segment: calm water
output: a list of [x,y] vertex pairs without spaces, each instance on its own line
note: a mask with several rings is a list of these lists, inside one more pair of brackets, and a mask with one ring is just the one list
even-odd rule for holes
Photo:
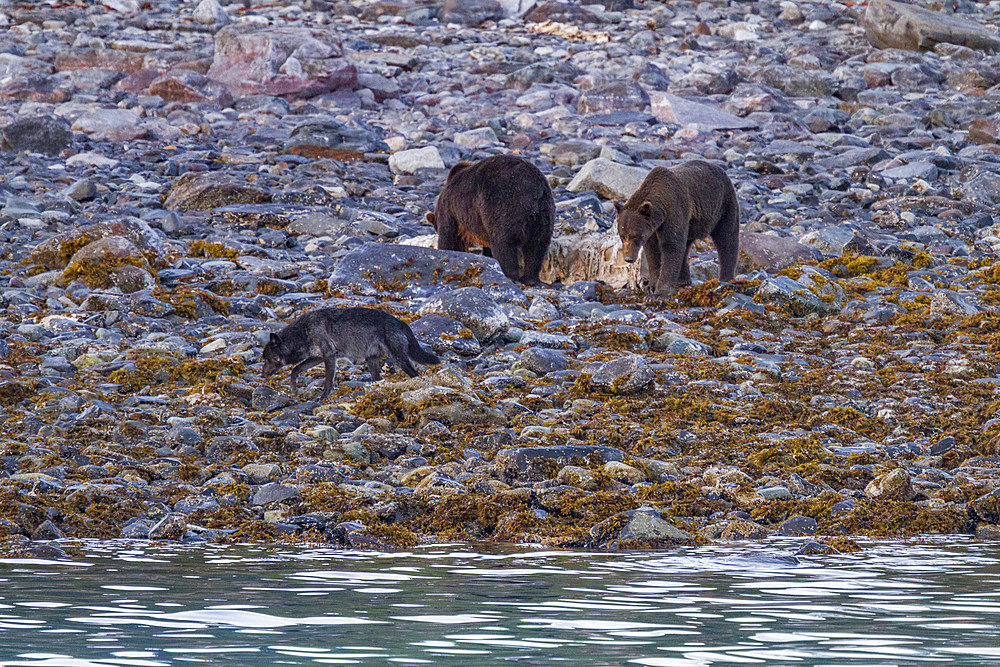
[[466,545],[440,546],[393,554],[250,547],[137,547],[133,544],[85,543],[82,556],[69,561],[0,560],[0,666],[96,666],[391,664],[481,664],[485,663],[696,666],[705,665],[859,665],[868,667],[930,663],[1000,665],[1000,546],[950,540],[930,543],[876,545],[858,554],[788,559],[796,543],[773,542],[759,548],[701,548],[655,553],[620,554],[538,551],[487,553]]

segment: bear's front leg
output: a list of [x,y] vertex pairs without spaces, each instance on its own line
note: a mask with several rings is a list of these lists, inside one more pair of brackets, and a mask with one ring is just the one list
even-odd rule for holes
[[660,247],[660,270],[653,294],[665,296],[673,294],[686,268],[687,252],[687,245],[672,243],[670,239],[666,239]]
[[[650,294],[655,293],[658,282],[661,269],[660,242],[658,236],[655,232],[643,245],[643,258],[647,271],[647,282],[643,287],[644,291]],[[640,278],[642,273],[640,269]]]
[[459,232],[459,228],[457,222],[449,215],[439,213],[437,217],[438,249],[466,252],[467,248],[464,237]]

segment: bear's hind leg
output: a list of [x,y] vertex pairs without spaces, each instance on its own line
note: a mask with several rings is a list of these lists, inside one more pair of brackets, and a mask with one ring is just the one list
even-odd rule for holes
[[733,280],[739,252],[739,207],[734,195],[728,203],[721,219],[711,233],[711,237],[719,254],[720,281],[728,282]]

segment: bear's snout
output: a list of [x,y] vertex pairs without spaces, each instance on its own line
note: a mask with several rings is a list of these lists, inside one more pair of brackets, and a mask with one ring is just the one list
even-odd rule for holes
[[624,255],[624,259],[627,263],[631,263],[630,264],[635,262],[637,257],[633,254],[626,254]]

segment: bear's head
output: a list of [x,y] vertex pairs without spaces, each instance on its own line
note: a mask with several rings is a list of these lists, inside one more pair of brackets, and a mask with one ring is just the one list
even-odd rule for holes
[[626,262],[631,263],[635,262],[638,257],[639,251],[662,222],[662,212],[658,212],[650,201],[644,201],[637,206],[614,201],[617,214],[617,226],[619,235],[622,241],[622,251]]
[[436,217],[434,212],[427,212],[425,216],[427,223],[434,227],[435,231],[437,231]]

